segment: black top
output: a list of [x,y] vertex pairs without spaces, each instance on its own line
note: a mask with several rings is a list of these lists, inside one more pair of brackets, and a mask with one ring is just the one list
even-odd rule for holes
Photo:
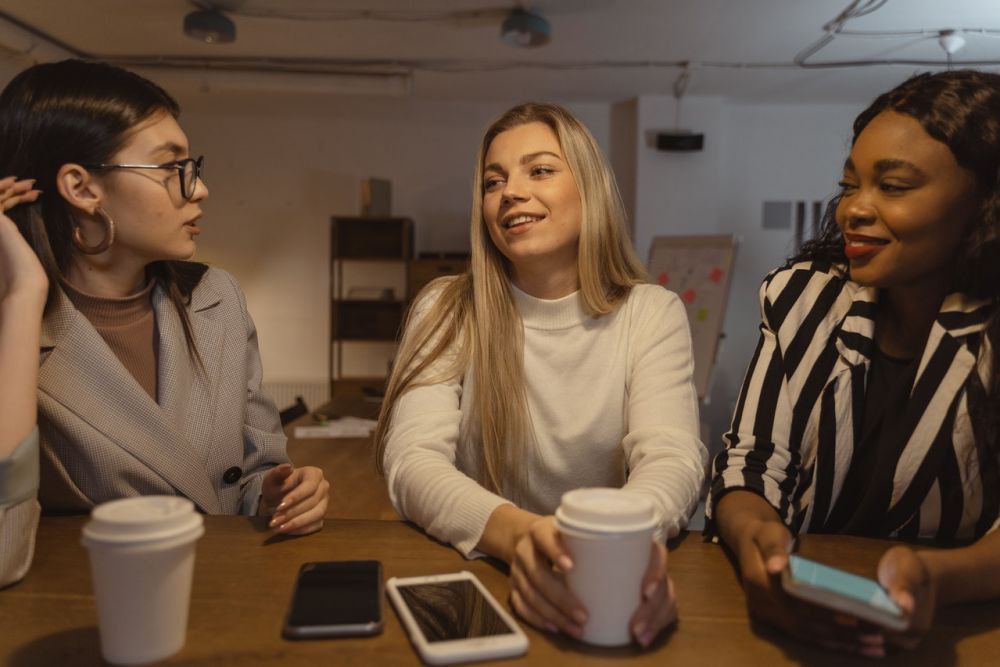
[[919,364],[919,359],[899,359],[886,355],[875,346],[869,372],[860,438],[855,438],[855,448],[840,494],[824,526],[825,532],[831,532],[879,536],[885,536],[881,526],[891,498],[892,480],[896,465],[907,439],[892,438],[892,433],[898,425],[911,392]]

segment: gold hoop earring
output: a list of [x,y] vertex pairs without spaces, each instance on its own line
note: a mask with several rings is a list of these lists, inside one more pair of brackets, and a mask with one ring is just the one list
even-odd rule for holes
[[79,225],[75,225],[73,229],[73,242],[77,249],[81,252],[88,255],[95,255],[101,253],[110,248],[115,239],[115,224],[113,220],[103,208],[97,207],[96,212],[103,222],[105,229],[104,237],[101,242],[93,246],[87,246],[82,238],[81,229]]

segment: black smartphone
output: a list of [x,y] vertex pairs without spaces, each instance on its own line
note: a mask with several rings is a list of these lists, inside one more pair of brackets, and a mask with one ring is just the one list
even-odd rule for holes
[[367,560],[361,561],[308,562],[301,566],[283,632],[285,638],[305,638],[379,634],[383,626],[383,594],[382,567],[380,561]]

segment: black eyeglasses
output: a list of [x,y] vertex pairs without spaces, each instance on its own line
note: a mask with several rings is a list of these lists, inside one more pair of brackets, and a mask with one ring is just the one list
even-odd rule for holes
[[196,158],[187,158],[157,165],[141,164],[104,164],[82,165],[88,169],[176,169],[179,176],[180,191],[183,198],[189,201],[194,195],[195,189],[202,172],[204,160],[204,155]]

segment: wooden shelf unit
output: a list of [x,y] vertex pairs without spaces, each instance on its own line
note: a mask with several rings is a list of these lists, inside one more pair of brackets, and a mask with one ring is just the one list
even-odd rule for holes
[[413,253],[413,222],[408,218],[370,218],[334,216],[331,220],[331,359],[330,372],[331,396],[337,395],[339,387],[358,386],[382,388],[410,298],[407,267]]

